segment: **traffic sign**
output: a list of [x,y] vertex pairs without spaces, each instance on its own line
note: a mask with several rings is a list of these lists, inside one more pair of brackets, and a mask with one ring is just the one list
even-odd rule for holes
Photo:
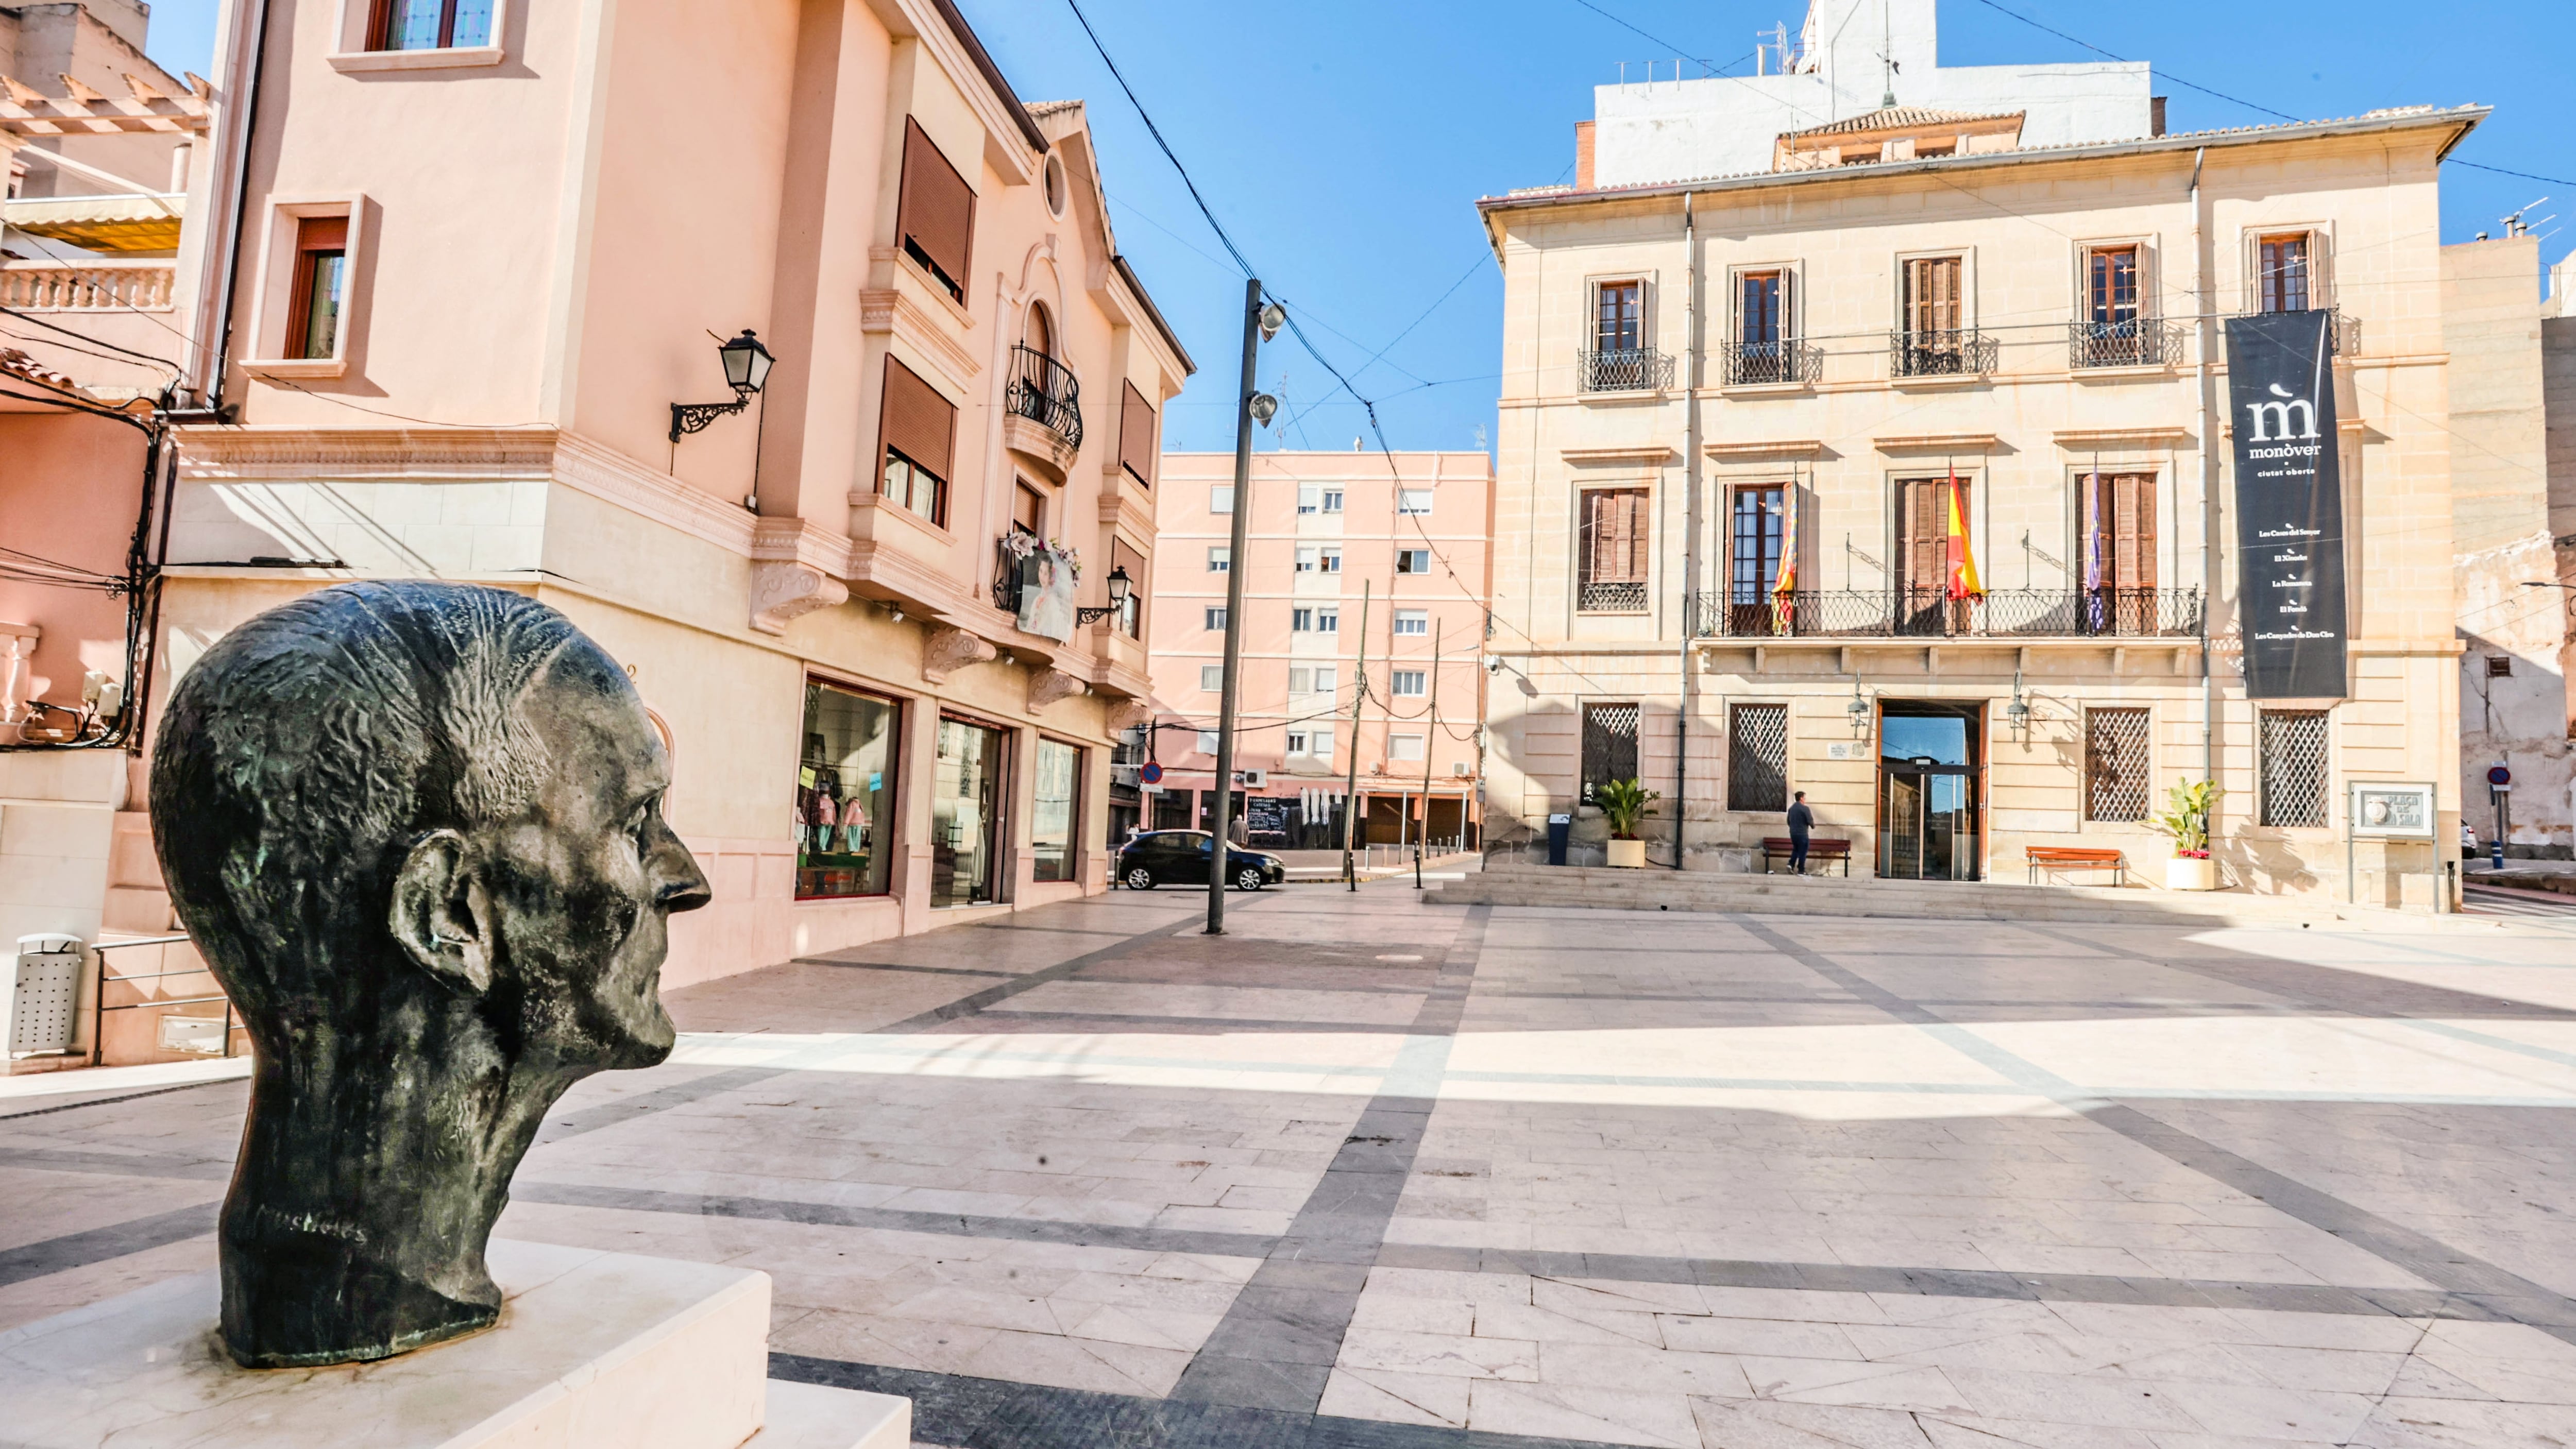
[[2504,764],[2497,764],[2489,768],[2486,773],[2486,778],[2491,787],[2498,790],[2510,789],[2511,779],[2511,772]]
[[1159,762],[1148,761],[1141,766],[1139,772],[1140,783],[1147,785],[1159,785],[1164,777],[1164,771]]

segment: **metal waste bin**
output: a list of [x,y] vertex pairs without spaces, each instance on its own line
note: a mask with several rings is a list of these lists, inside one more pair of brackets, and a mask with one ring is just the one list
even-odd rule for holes
[[1570,814],[1550,814],[1547,824],[1547,865],[1560,867],[1566,865],[1572,818]]
[[73,1047],[78,1023],[78,1001],[85,959],[81,939],[69,934],[43,933],[18,938],[15,977],[9,1008],[7,1038],[10,1055],[69,1052]]

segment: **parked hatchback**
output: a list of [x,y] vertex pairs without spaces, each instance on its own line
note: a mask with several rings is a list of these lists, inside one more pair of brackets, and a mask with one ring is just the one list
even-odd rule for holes
[[[1206,885],[1208,864],[1212,853],[1209,834],[1203,831],[1169,830],[1143,833],[1120,849],[1117,859],[1117,878],[1130,889],[1149,890],[1160,884]],[[1228,852],[1228,884],[1238,890],[1253,891],[1285,881],[1285,864],[1278,856],[1231,846]]]

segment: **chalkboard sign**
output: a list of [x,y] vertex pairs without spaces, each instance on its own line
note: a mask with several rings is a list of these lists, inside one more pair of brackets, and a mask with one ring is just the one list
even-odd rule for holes
[[1287,827],[1287,810],[1292,802],[1283,797],[1252,796],[1245,801],[1247,838],[1249,843],[1260,844],[1266,835],[1284,843]]

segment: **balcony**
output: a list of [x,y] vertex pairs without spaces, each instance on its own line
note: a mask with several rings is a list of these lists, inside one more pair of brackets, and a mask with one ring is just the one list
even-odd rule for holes
[[1649,348],[1586,350],[1578,354],[1578,390],[1585,393],[1660,390],[1673,386],[1676,361],[1669,355]]
[[1012,347],[1012,372],[1006,395],[1007,411],[1043,426],[1069,446],[1078,449],[1084,434],[1078,399],[1078,382],[1070,370],[1051,357],[1021,344]]
[[1693,632],[1700,637],[1759,639],[1804,638],[2195,638],[2202,628],[2203,598],[2198,589],[2024,590],[1993,590],[1981,598],[1951,600],[1940,590],[1817,590],[1746,599],[1705,593],[1693,597]]
[[1822,349],[1811,345],[1792,341],[1722,343],[1718,349],[1723,387],[1814,384],[1821,375]]
[[2184,339],[2188,330],[2181,324],[2145,319],[2118,321],[2080,321],[2069,324],[2070,367],[2077,370],[2108,368],[2160,367],[2179,366],[2185,355]]
[[[2312,310],[2325,313],[2331,319],[2327,334],[2330,355],[2349,357],[2358,355],[2361,350],[2361,320],[2336,305],[2322,308],[2293,310]],[[2260,313],[2245,313],[2244,316],[2264,315]]]
[[23,311],[166,311],[172,307],[174,267],[168,262],[104,264],[33,261],[10,261],[0,265],[0,306]]
[[1890,334],[1891,377],[1899,379],[1947,378],[1973,378],[1992,373],[1997,367],[2000,347],[1996,339],[1972,330],[1901,331]]
[[1578,588],[1577,610],[1586,614],[1642,614],[1648,612],[1650,605],[1649,583],[1641,581],[1624,581],[1582,582]]

